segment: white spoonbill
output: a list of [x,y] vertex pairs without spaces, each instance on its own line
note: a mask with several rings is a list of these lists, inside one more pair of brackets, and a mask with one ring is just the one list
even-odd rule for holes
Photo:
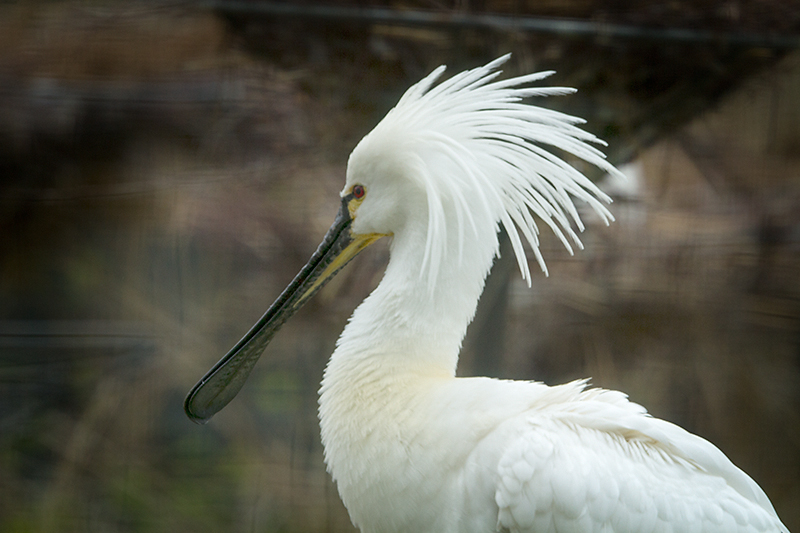
[[666,421],[654,419],[620,392],[587,388],[585,380],[552,387],[536,382],[454,377],[459,350],[498,249],[499,226],[508,233],[524,279],[531,281],[522,241],[526,239],[543,271],[534,215],[551,228],[569,250],[581,244],[571,224],[583,230],[573,199],[589,204],[606,223],[614,219],[603,204],[611,200],[588,179],[548,149],[555,148],[613,174],[617,172],[591,144],[601,142],[576,126],[582,120],[522,102],[527,97],[570,93],[573,89],[529,86],[551,73],[537,73],[499,81],[499,66],[509,58],[504,57],[436,84],[443,66],[409,89],[382,121],[356,147],[350,156],[338,216],[309,262],[254,327],[188,394],[184,408],[193,420],[204,423],[234,397],[275,331],[357,253],[382,236],[391,237],[390,258],[383,280],[355,311],[344,329],[327,366],[320,390],[319,415],[326,462],[354,524],[364,532],[741,532],[787,532],[762,489],[712,444]]

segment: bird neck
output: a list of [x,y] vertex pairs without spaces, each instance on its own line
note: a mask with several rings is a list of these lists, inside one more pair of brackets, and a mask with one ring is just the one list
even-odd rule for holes
[[433,283],[421,274],[425,266],[424,249],[427,227],[423,224],[408,224],[399,231],[395,230],[390,249],[391,256],[383,280],[354,312],[342,334],[324,372],[319,399],[319,416],[326,463],[346,502],[365,502],[364,487],[375,487],[378,481],[364,482],[371,476],[368,465],[383,464],[388,458],[404,456],[394,448],[403,444],[395,436],[373,437],[391,431],[394,423],[413,423],[408,414],[432,384],[453,378],[463,337],[472,318],[488,272],[497,249],[497,235],[492,226],[476,243],[466,244],[462,254],[458,254],[458,242],[449,243]]
[[487,225],[482,234],[474,236],[460,246],[457,231],[449,231],[446,246],[438,269],[431,274],[434,278],[429,280],[423,251],[428,227],[424,224],[410,224],[394,234],[390,249],[390,260],[383,279],[373,292],[355,311],[339,340],[329,366],[343,369],[348,367],[377,370],[395,375],[409,372],[430,375],[438,374],[454,376],[462,341],[472,319],[488,273],[499,248],[495,224]]

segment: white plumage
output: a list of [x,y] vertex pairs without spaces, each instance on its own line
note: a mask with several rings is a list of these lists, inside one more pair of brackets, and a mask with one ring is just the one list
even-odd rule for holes
[[648,417],[643,409],[618,392],[585,389],[584,381],[550,388],[543,384],[454,377],[458,350],[498,248],[498,222],[510,235],[524,277],[531,279],[517,229],[525,236],[544,270],[531,211],[550,226],[569,248],[570,241],[581,245],[568,220],[582,228],[572,197],[588,202],[606,222],[613,218],[600,201],[609,201],[589,180],[540,145],[552,145],[613,173],[600,152],[585,143],[598,140],[576,127],[577,119],[519,102],[524,97],[567,93],[569,89],[523,87],[546,74],[493,81],[505,57],[482,68],[462,73],[434,87],[442,67],[410,89],[377,127],[361,141],[351,156],[343,196],[359,183],[368,191],[353,220],[352,233],[394,234],[386,277],[354,314],[341,337],[325,373],[320,395],[320,420],[328,465],[355,524],[365,531],[552,531],[644,532],[649,531],[781,531],[781,525],[763,491],[713,445],[669,423]]
[[[501,223],[510,237],[523,276],[531,283],[522,240],[528,241],[543,271],[534,215],[552,229],[568,249],[581,243],[571,225],[583,230],[574,201],[588,203],[606,223],[614,218],[603,204],[611,201],[592,182],[549,150],[551,146],[613,174],[617,172],[591,144],[601,142],[576,126],[581,120],[524,103],[526,97],[568,93],[571,89],[527,87],[548,74],[536,74],[499,81],[497,68],[508,56],[435,85],[442,67],[408,90],[393,110],[356,147],[349,160],[341,214],[350,228],[335,224],[327,237],[342,230],[361,245],[348,258],[380,236],[391,235],[390,260],[381,283],[352,314],[327,365],[320,391],[319,414],[326,462],[354,524],[365,532],[720,532],[787,532],[761,488],[710,443],[666,421],[654,419],[620,392],[586,388],[585,380],[549,388],[542,383],[454,377],[460,346],[498,249],[498,230]],[[191,417],[206,419],[228,401],[212,398],[205,412],[200,392],[193,391],[186,403]],[[259,324],[217,367],[237,359],[260,334]],[[224,389],[238,370],[212,375],[217,366],[195,389],[218,380],[215,391]],[[297,308],[322,284],[316,280],[289,312]],[[343,266],[335,261],[320,276],[325,280]],[[303,273],[293,282],[305,288]]]

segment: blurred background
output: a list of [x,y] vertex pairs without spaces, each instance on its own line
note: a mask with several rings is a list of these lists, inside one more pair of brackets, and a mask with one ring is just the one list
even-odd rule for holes
[[182,398],[195,381],[245,333],[309,257],[336,214],[348,153],[411,85],[441,63],[454,73],[513,51],[507,75],[554,69],[553,84],[577,87],[578,94],[537,103],[587,118],[586,128],[609,142],[607,154],[629,177],[623,182],[593,175],[613,197],[617,222],[606,228],[586,212],[585,250],[571,257],[549,234],[542,241],[551,276],[535,275],[532,290],[521,281],[510,253],[497,262],[465,344],[458,374],[538,379],[552,385],[588,376],[596,386],[621,389],[652,412],[712,441],[764,488],[790,530],[800,531],[800,3],[778,0],[672,1],[580,0],[367,0],[334,2],[54,0],[0,3],[0,532],[332,532],[354,531],[324,467],[316,417],[316,392],[326,360],[350,312],[380,279],[387,257],[385,242],[362,254],[280,332],[237,399],[206,426],[196,426],[183,415]]

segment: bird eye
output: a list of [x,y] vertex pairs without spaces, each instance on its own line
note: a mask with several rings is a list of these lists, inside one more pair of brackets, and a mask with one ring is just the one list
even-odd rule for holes
[[360,199],[364,197],[366,193],[366,188],[362,185],[355,185],[352,190],[352,194],[356,199]]

